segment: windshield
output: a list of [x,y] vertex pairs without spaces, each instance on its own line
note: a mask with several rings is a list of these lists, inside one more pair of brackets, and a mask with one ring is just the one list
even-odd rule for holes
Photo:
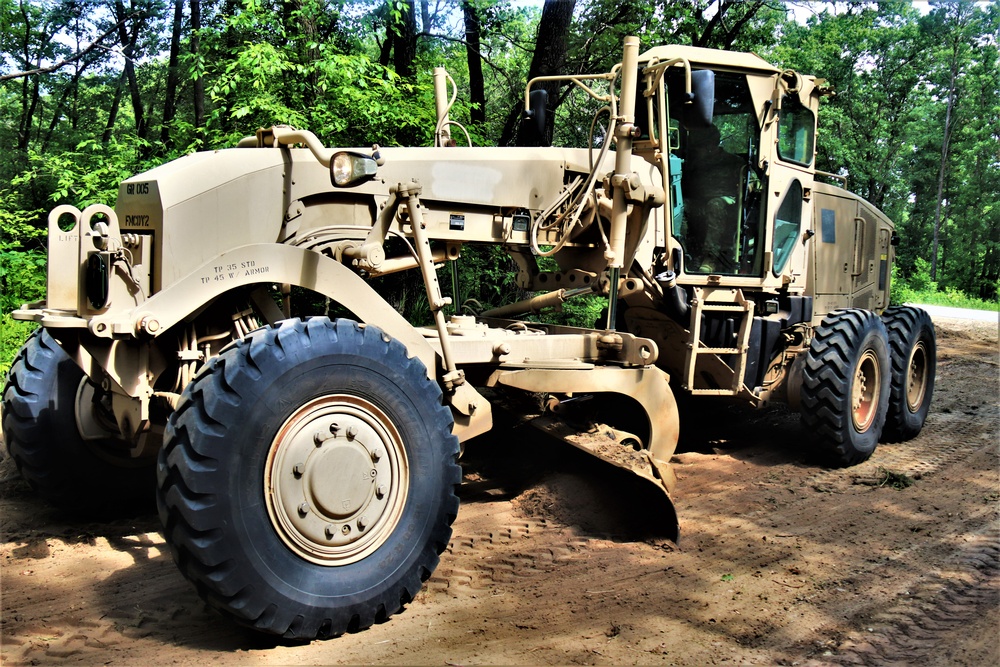
[[671,182],[679,176],[674,170],[679,166],[681,205],[673,202],[675,214],[673,233],[684,248],[684,270],[688,273],[727,275],[761,275],[759,252],[761,176],[758,169],[759,127],[745,75],[723,73],[716,74],[713,124],[705,127],[692,118],[686,118],[682,107],[673,106],[678,142],[671,149]]

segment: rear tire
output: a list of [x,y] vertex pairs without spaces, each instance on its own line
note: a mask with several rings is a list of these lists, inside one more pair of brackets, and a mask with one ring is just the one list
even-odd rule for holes
[[830,464],[841,467],[855,465],[868,459],[875,450],[884,426],[889,402],[890,371],[887,334],[884,324],[874,312],[858,309],[845,309],[832,312],[826,316],[816,330],[805,360],[801,396],[801,420],[808,433],[817,438]]
[[117,439],[83,440],[77,427],[78,391],[87,380],[84,374],[45,329],[38,329],[25,344],[12,365],[3,394],[3,423],[6,445],[22,476],[37,494],[59,508],[90,512],[124,507],[131,503],[152,504],[155,486],[153,460],[131,459],[128,445]]
[[927,312],[919,308],[900,306],[887,309],[882,317],[887,329],[892,369],[888,413],[883,435],[883,442],[902,442],[916,437],[921,431],[927,415],[932,398],[936,371],[936,340],[934,326]]
[[440,387],[427,377],[424,365],[377,328],[317,316],[306,321],[291,320],[255,332],[212,359],[186,388],[168,426],[158,466],[158,507],[166,539],[181,570],[208,603],[238,622],[264,632],[296,639],[326,638],[362,629],[388,618],[412,600],[436,566],[449,541],[458,506],[455,490],[461,479],[450,410],[442,404]]

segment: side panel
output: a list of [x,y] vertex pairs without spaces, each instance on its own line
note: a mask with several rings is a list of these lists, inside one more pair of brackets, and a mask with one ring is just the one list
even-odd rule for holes
[[[813,272],[812,280],[813,294],[819,302],[834,304],[845,299],[850,294],[852,279],[852,266],[855,254],[855,217],[858,206],[854,200],[830,195],[826,193],[814,193],[814,203]],[[838,306],[826,307],[817,304],[817,310],[824,314]]]
[[811,277],[809,281],[814,299],[814,321],[836,308],[853,307],[876,310],[888,305],[889,277],[892,258],[890,240],[893,227],[890,221],[874,207],[851,193],[825,185],[819,185],[814,195],[814,228]]
[[858,226],[863,228],[863,236],[860,240],[859,249],[858,273],[855,277],[852,287],[852,307],[875,309],[883,308],[888,304],[889,278],[889,244],[892,228],[884,216],[871,207],[861,202],[859,217],[863,223]]
[[154,293],[169,286],[205,262],[234,246],[252,243],[274,243],[279,237],[288,194],[285,180],[290,173],[283,161],[287,158],[284,151],[272,150],[230,149],[189,155],[128,179],[120,185],[116,210],[123,232],[151,235],[155,248],[152,260],[152,289]]

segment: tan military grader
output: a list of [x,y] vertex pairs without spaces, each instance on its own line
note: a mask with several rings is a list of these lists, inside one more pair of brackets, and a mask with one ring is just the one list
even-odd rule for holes
[[[401,610],[431,574],[448,542],[458,506],[461,443],[492,428],[491,397],[526,394],[548,407],[549,426],[574,402],[586,401],[591,424],[550,428],[574,444],[672,491],[671,461],[681,421],[673,393],[726,397],[760,407],[781,400],[801,409],[805,446],[823,452],[834,466],[866,460],[880,440],[906,440],[921,431],[934,386],[935,336],[926,313],[888,305],[894,226],[881,212],[841,187],[818,182],[814,165],[816,118],[823,81],[775,68],[753,55],[665,45],[640,53],[637,39],[627,38],[621,63],[606,73],[566,78],[594,100],[592,148],[465,148],[460,125],[449,119],[444,71],[440,72],[436,147],[338,150],[324,147],[312,133],[281,126],[259,131],[232,149],[192,154],[121,183],[116,208],[58,206],[49,216],[48,297],[13,314],[41,325],[17,357],[4,390],[4,426],[9,448],[24,477],[46,498],[73,507],[102,500],[123,503],[155,479],[162,530],[180,569],[209,603],[243,624],[291,638],[327,637],[366,627]],[[467,244],[500,244],[517,263],[517,285],[536,296],[492,311],[452,315],[436,271],[459,260]],[[410,325],[373,287],[369,279],[404,270],[423,282],[435,323],[423,328]],[[607,299],[606,317],[589,330],[544,324],[523,317],[585,294]],[[293,285],[319,293],[351,318],[289,318],[288,295]],[[627,425],[594,421],[624,400],[636,416]],[[544,126],[545,99],[526,90],[527,121]],[[678,520],[668,507],[659,519],[675,539]]]

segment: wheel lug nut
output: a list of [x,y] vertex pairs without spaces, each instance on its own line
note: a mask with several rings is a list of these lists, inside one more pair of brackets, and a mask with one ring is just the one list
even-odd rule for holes
[[335,437],[337,436],[340,429],[340,428],[339,424],[335,423],[331,423],[329,427],[329,430],[331,434]]
[[381,459],[384,454],[382,448],[378,448],[372,452],[371,456],[373,461],[377,462]]
[[367,527],[368,521],[366,516],[363,516],[358,519],[357,524],[358,530],[362,531]]
[[308,503],[303,502],[298,506],[298,510],[299,514],[303,517],[307,515],[309,511],[309,507]]
[[336,531],[332,523],[325,526],[325,534],[328,539],[332,539]]
[[297,477],[301,477],[304,473],[305,467],[304,463],[296,463],[293,469],[293,474]]
[[349,440],[353,440],[357,434],[357,429],[353,425],[347,427],[346,431],[346,435]]
[[380,499],[384,497],[387,493],[387,489],[386,485],[379,485],[376,489],[376,496]]
[[313,439],[316,446],[321,446],[326,438],[325,434],[318,430],[314,435]]

